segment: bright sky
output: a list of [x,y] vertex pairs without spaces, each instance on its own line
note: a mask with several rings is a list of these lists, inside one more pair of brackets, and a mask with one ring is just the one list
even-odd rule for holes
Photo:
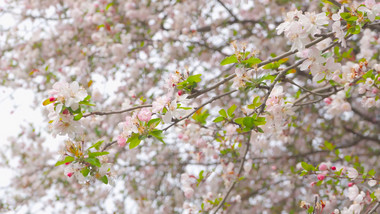
[[[0,142],[1,146],[8,144],[7,138],[11,136],[16,136],[20,131],[20,125],[24,123],[26,124],[32,122],[42,123],[42,116],[40,110],[37,108],[32,108],[31,105],[34,97],[33,93],[29,90],[22,89],[12,90],[8,88],[0,87],[0,119]],[[0,176],[0,187],[8,186],[10,183],[10,176]],[[0,167],[0,175],[10,175],[11,170],[6,170]]]

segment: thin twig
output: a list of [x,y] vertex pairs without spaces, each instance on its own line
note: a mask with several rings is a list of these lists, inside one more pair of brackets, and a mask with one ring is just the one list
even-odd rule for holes
[[93,115],[107,115],[118,114],[127,112],[142,108],[148,107],[152,107],[152,105],[150,104],[146,105],[143,105],[130,108],[118,111],[102,112],[93,112],[83,115],[83,117],[87,117]]
[[105,145],[105,146],[101,151],[103,152],[104,151],[109,147],[116,143],[118,141],[113,141],[109,143]]
[[[246,145],[245,151],[244,152],[243,159],[241,161],[238,171],[237,178],[239,177],[243,169],[244,164],[246,159],[246,156],[249,150],[250,146],[250,141],[251,135],[249,135]],[[219,204],[214,212],[214,214],[216,214],[219,209],[223,206],[228,197],[235,185],[236,185],[237,181],[235,180],[229,188],[223,197],[222,201]]]
[[218,96],[214,97],[208,101],[204,103],[196,108],[189,114],[184,117],[183,117],[180,119],[176,120],[171,124],[162,130],[165,131],[169,129],[169,128],[178,123],[181,121],[182,121],[190,117],[191,116],[197,111],[201,108],[215,101],[216,100],[217,100],[223,97],[233,93],[237,91],[238,90],[235,90],[228,92]]
[[232,12],[221,0],[217,0],[220,5],[221,3],[222,7],[224,7],[227,11],[234,19],[235,20],[239,20]]
[[368,214],[372,214],[375,213],[375,212],[380,205],[380,201],[378,201],[375,205],[368,213]]

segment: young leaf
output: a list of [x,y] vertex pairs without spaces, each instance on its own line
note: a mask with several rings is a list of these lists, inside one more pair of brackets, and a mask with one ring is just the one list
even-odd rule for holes
[[165,144],[165,142],[163,140],[164,137],[162,133],[164,131],[160,130],[155,129],[155,130],[150,131],[149,134],[150,135],[154,137],[160,141]]
[[190,84],[197,83],[201,81],[201,74],[196,74],[198,75],[193,75],[188,77],[187,80]]
[[229,117],[234,117],[232,116],[237,107],[234,103],[227,111]]
[[105,184],[108,184],[108,179],[106,175],[104,175],[104,176],[99,179]]
[[161,121],[161,119],[159,118],[153,118],[155,119],[150,119],[152,120],[148,121],[147,126],[151,128],[155,128]]
[[241,62],[247,64],[247,67],[251,67],[261,62],[261,60],[257,58],[253,57],[252,57],[248,59]]
[[227,114],[225,110],[223,109],[222,108],[219,112],[219,114],[225,118],[227,118]]
[[129,143],[129,149],[132,149],[136,147],[140,144],[141,140],[139,137],[139,134],[133,133],[131,137],[129,139],[128,137],[127,143]]
[[93,153],[89,153],[89,157],[94,157],[101,156],[109,154],[109,152],[91,152]]
[[85,178],[88,174],[89,174],[90,170],[86,167],[84,168],[80,171]]
[[222,117],[218,117],[214,119],[213,122],[216,123],[223,121],[225,119]]
[[78,121],[79,120],[83,117],[83,114],[81,113],[78,114],[74,116],[74,121]]
[[98,141],[98,142],[94,144],[90,147],[87,149],[95,148],[97,150],[101,149],[100,148],[100,147],[104,141],[105,140],[101,141]]
[[223,66],[224,65],[235,63],[239,62],[238,61],[235,55],[236,54],[234,54],[230,56],[225,58],[225,60],[224,58],[220,64],[221,65]]
[[85,161],[95,166],[100,167],[101,167],[101,164],[98,158],[94,157],[88,157],[90,158],[86,158]]
[[54,165],[57,166],[67,163],[71,162],[75,160],[75,158],[70,156],[66,156],[64,160],[63,161],[59,161]]

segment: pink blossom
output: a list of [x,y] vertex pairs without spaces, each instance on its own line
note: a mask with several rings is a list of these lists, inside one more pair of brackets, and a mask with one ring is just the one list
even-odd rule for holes
[[117,141],[117,142],[120,147],[124,147],[126,144],[126,139],[123,137],[119,135]]
[[74,175],[74,172],[71,172],[67,173],[68,178],[69,177],[73,177],[71,176]]
[[328,169],[327,165],[325,164],[320,164],[319,166],[319,170],[322,171],[324,171]]
[[324,100],[323,101],[327,104],[329,104],[327,105],[331,104],[332,100],[329,96],[328,98],[324,98]]
[[325,179],[325,175],[321,174],[320,174],[316,177],[319,178],[317,179],[321,181]]
[[138,117],[140,121],[148,122],[151,118],[152,113],[148,108],[144,108],[138,113]]
[[185,197],[187,198],[191,198],[193,196],[194,192],[193,188],[189,187],[186,187],[183,189]]
[[166,105],[170,102],[170,98],[166,96],[162,96],[164,97],[160,97],[155,100],[152,104],[152,112],[155,113],[161,112]]

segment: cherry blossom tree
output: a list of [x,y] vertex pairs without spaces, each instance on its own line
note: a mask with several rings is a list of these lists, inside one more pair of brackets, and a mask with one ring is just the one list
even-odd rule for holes
[[[11,16],[16,24],[1,29],[0,44],[0,74],[2,86],[15,89],[22,87],[32,90],[35,94],[34,108],[42,110],[46,124],[22,124],[20,134],[9,138],[9,144],[1,150],[0,166],[13,170],[15,174],[11,185],[1,191],[0,208],[1,212],[112,213],[372,213],[380,212],[379,160],[380,142],[380,4],[373,0],[360,1],[218,0],[90,0],[75,1],[71,0],[8,0],[0,7],[0,16]],[[51,149],[52,143],[58,150]]]

